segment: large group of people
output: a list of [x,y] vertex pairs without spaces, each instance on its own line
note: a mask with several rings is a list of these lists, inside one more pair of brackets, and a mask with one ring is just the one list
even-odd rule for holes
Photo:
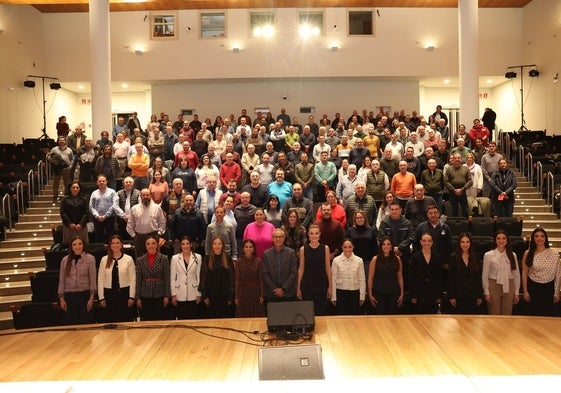
[[[95,145],[78,126],[73,134],[61,136],[49,156],[55,179],[53,202],[58,201],[61,178],[68,192],[61,202],[64,239],[70,252],[61,265],[59,297],[70,323],[91,322],[91,308],[96,293],[111,322],[131,320],[138,309],[141,319],[250,317],[265,315],[267,302],[313,300],[316,315],[413,312],[432,313],[440,311],[446,293],[452,313],[482,313],[486,303],[490,313],[511,313],[522,285],[523,297],[537,314],[551,313],[559,298],[561,272],[543,230],[534,233],[529,251],[524,256],[521,269],[505,232],[496,233],[494,249],[483,256],[474,254],[469,233],[460,235],[454,252],[450,229],[441,218],[446,201],[450,206],[449,214],[466,217],[480,211],[486,199],[491,201],[489,210],[500,216],[512,216],[516,178],[498,151],[489,129],[476,119],[470,132],[462,124],[456,133],[450,132],[446,115],[439,106],[428,120],[418,114],[354,112],[347,120],[338,113],[332,121],[325,114],[317,124],[312,114],[303,126],[283,109],[277,117],[259,113],[253,121],[244,109],[241,115],[202,121],[195,114],[190,122],[181,115],[173,123],[166,114],[153,115],[145,130],[140,130],[138,118],[120,119],[111,132],[105,131]],[[108,245],[108,253],[95,272],[95,261],[85,252],[89,239]],[[82,192],[84,182],[98,186],[87,199]],[[123,243],[134,243],[134,259],[123,252]],[[88,222],[95,231],[88,234]]]

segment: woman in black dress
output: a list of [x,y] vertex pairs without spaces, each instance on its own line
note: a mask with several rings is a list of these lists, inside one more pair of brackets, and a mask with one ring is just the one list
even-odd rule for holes
[[367,290],[370,302],[375,309],[376,314],[380,315],[397,314],[399,309],[403,302],[404,291],[403,270],[401,259],[395,254],[390,236],[385,236],[381,239],[378,254],[370,261],[367,285]]
[[411,302],[413,306],[413,312],[417,314],[436,314],[440,306],[442,295],[442,285],[443,263],[440,255],[432,251],[433,240],[430,234],[426,233],[421,236],[421,249],[411,257],[409,286],[411,295]]
[[466,232],[459,235],[455,253],[449,264],[448,277],[448,282],[449,302],[452,307],[451,312],[455,314],[477,314],[481,313],[479,308],[483,301],[483,293],[481,277],[481,264],[477,261],[470,237]]

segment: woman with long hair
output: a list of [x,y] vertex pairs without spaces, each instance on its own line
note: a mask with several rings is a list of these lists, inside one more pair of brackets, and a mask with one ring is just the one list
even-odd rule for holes
[[289,247],[295,250],[300,250],[300,248],[306,244],[307,240],[307,233],[306,228],[302,225],[300,220],[296,209],[292,208],[289,210],[284,223],[282,227],[286,235],[285,242],[285,246]]
[[550,248],[547,232],[542,228],[537,228],[532,232],[529,249],[524,253],[522,261],[522,286],[524,299],[528,303],[530,315],[541,316],[554,316],[554,304],[559,303],[560,299],[561,273],[561,266],[559,260],[558,252]]
[[382,204],[379,208],[376,220],[376,229],[378,229],[379,230],[381,222],[383,221],[384,217],[389,215],[389,205],[393,202],[395,198],[392,192],[388,191],[384,194],[384,198]]
[[[197,183],[196,172],[191,169],[187,158],[181,158],[178,166],[172,171],[171,176],[172,179],[180,178],[183,183],[183,188],[186,192],[196,196],[195,192],[199,190]],[[203,188],[206,187],[206,180],[205,185]],[[216,173],[218,174],[218,170]]]
[[513,304],[518,304],[519,300],[520,278],[519,269],[516,255],[512,250],[507,233],[503,230],[498,230],[494,236],[495,249],[491,250],[484,254],[483,263],[482,284],[485,297],[489,310],[489,314],[496,315],[512,315]]
[[457,314],[480,314],[479,308],[483,300],[483,291],[481,281],[481,268],[480,264],[476,258],[470,235],[467,233],[461,233],[458,237],[455,253],[449,264],[448,275],[448,286],[449,300],[452,313]]
[[368,275],[370,262],[374,256],[378,253],[378,245],[376,232],[375,228],[369,226],[366,214],[363,210],[357,210],[354,215],[352,224],[347,231],[347,237],[353,242],[353,252],[363,260],[364,265],[365,277]]
[[63,244],[68,244],[77,237],[80,237],[87,246],[88,242],[88,236],[87,223],[89,220],[89,208],[88,201],[81,192],[81,186],[79,182],[72,182],[69,186],[69,193],[62,201],[60,207],[60,213],[63,225]]
[[265,210],[265,214],[266,220],[272,224],[276,228],[280,228],[282,224],[282,212],[280,208],[280,204],[279,199],[277,195],[271,194],[267,202],[267,207]]
[[123,252],[123,243],[120,235],[114,235],[110,237],[108,251],[107,255],[102,257],[99,268],[98,275],[98,289],[99,303],[102,308],[106,309],[107,315],[107,322],[124,322],[133,320],[131,309],[134,305],[136,285],[136,270],[134,260],[128,255]]
[[195,171],[197,186],[199,190],[206,187],[207,179],[212,176],[219,178],[219,170],[216,165],[212,163],[209,156],[206,154],[201,157],[198,167]]
[[363,260],[353,253],[353,242],[349,239],[345,239],[342,244],[342,254],[334,258],[331,268],[331,285],[332,289],[331,302],[335,307],[338,315],[355,315],[359,313],[359,309],[364,303],[366,291],[366,283]]
[[439,309],[442,297],[442,288],[443,262],[440,254],[433,251],[433,238],[429,233],[423,233],[420,239],[421,249],[412,255],[410,263],[410,275],[409,284],[411,301],[415,314],[436,314]]
[[153,182],[154,173],[157,169],[161,172],[162,176],[162,181],[164,181],[169,184],[171,183],[171,178],[172,180],[171,174],[168,168],[163,165],[164,163],[162,158],[160,157],[156,157],[153,162],[152,167],[148,169],[147,175],[148,181],[149,184]]
[[158,170],[154,170],[154,173],[152,181],[149,186],[150,193],[152,198],[152,201],[157,204],[161,204],[164,199],[169,193],[169,187],[167,182],[163,178],[161,170],[156,169]]
[[243,240],[250,239],[253,241],[256,254],[260,259],[265,251],[273,246],[272,235],[275,228],[271,223],[265,221],[265,214],[262,208],[256,208],[254,215],[254,219],[255,221],[248,224],[244,231]]
[[369,265],[367,290],[370,302],[376,310],[376,314],[381,315],[386,315],[397,314],[403,302],[404,290],[403,272],[402,263],[400,257],[395,254],[390,236],[384,236],[381,240],[377,256],[373,257]]
[[319,242],[320,236],[320,229],[318,225],[313,224],[309,227],[308,234],[309,243],[299,249],[299,264],[297,284],[297,298],[301,300],[310,300],[314,302],[314,309],[315,315],[326,315],[326,310],[327,300],[331,298],[331,274],[330,251],[328,246]]
[[61,263],[59,279],[58,292],[59,300],[61,309],[65,312],[65,323],[70,325],[75,324],[82,324],[93,323],[93,316],[91,312],[93,305],[96,288],[96,270],[95,259],[91,254],[84,252],[84,241],[79,237],[75,237],[70,244],[69,254],[62,259]]
[[200,283],[200,277],[202,262],[202,257],[191,249],[192,245],[191,239],[185,235],[180,242],[181,251],[177,254],[172,256],[170,269],[171,271],[171,301],[173,305],[177,307],[177,319],[195,319],[200,317],[199,308],[201,301],[201,294],[198,288]]
[[201,269],[201,275],[199,289],[203,301],[207,307],[207,318],[222,318],[233,317],[232,306],[234,299],[234,289],[235,285],[234,268],[232,260],[226,253],[223,241],[220,237],[216,237],[211,240],[210,252],[206,257]]
[[235,293],[236,317],[260,317],[265,316],[264,305],[263,285],[261,264],[261,260],[256,254],[256,247],[254,241],[250,239],[245,239],[242,244],[241,258],[236,261],[234,272],[235,278]]
[[156,320],[165,319],[165,309],[168,305],[171,294],[170,279],[170,266],[167,257],[159,252],[158,247],[158,243],[159,239],[154,235],[150,235],[146,238],[145,245],[147,253],[139,257],[136,262],[136,303],[139,310],[142,320]]

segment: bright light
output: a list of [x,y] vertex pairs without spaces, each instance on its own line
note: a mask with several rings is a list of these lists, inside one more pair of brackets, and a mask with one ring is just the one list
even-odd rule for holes
[[300,27],[299,32],[301,37],[304,38],[308,38],[312,36],[318,36],[320,33],[320,29],[316,26],[312,26],[308,24],[301,24]]
[[275,33],[275,29],[273,25],[268,24],[263,26],[258,26],[253,29],[253,35],[256,37],[261,37],[269,38],[273,37]]
[[127,83],[123,83],[121,86],[121,87],[126,89],[127,88],[129,87]]
[[78,85],[78,89],[84,89],[84,85]]
[[450,80],[449,79],[445,79],[444,82],[444,84],[449,84],[450,82]]
[[488,79],[487,82],[489,84],[493,82],[491,79]]

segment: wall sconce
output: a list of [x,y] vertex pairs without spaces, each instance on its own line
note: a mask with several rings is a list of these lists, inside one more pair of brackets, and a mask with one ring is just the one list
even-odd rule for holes
[[334,52],[338,51],[338,46],[334,45],[332,46],[330,47],[332,48],[330,48],[332,52]]
[[434,45],[428,45],[426,48],[427,52],[431,52],[434,51],[435,47]]
[[140,49],[135,49],[134,52],[137,56],[139,56],[143,55],[143,51]]
[[238,47],[234,47],[232,50],[233,53],[238,53],[240,52],[240,48]]

